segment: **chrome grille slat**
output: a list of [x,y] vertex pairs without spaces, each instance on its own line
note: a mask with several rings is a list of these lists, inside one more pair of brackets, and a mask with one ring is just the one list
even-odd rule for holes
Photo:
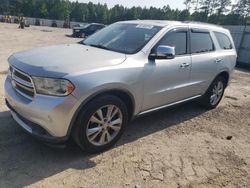
[[16,84],[23,88],[24,89],[25,89],[31,92],[34,92],[34,89],[32,88],[27,87],[17,82],[16,83]]
[[16,76],[25,81],[30,82],[31,82],[31,80],[27,74],[26,76],[26,74],[19,71],[20,70],[15,69],[14,74]]
[[22,72],[11,66],[10,67],[9,71],[11,72],[11,78],[13,83],[13,87],[18,93],[24,97],[29,99],[32,100],[34,96],[35,92],[34,86],[32,80],[30,76]]
[[21,92],[20,90],[16,89],[17,92],[24,97],[30,100],[33,100],[33,97],[30,96],[25,94],[26,93]]
[[17,77],[18,76],[13,75],[13,77],[12,78],[17,82],[30,88],[33,88],[33,84],[30,82],[28,82]]

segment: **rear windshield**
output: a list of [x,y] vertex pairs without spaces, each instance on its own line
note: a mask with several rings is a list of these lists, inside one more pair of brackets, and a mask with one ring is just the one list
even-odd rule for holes
[[128,23],[115,23],[105,28],[94,34],[88,38],[83,42],[83,44],[97,47],[109,50],[123,53],[128,54],[133,54],[141,50],[152,38],[157,33],[162,29],[162,27],[149,25],[145,25]]

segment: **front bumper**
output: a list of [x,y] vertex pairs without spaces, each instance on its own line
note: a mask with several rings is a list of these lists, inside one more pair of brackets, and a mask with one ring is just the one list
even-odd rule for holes
[[82,33],[80,30],[78,31],[73,30],[73,37],[81,37]]
[[5,89],[6,104],[10,109],[12,115],[16,122],[24,129],[30,134],[40,139],[49,141],[50,142],[61,142],[67,139],[69,135],[68,134],[69,127],[71,123],[72,118],[74,114],[74,108],[77,102],[76,98],[74,96],[70,95],[66,97],[56,97],[40,95],[35,95],[33,100],[28,99],[21,95],[12,87],[11,80],[9,77],[7,77],[4,85]]
[[68,139],[68,137],[67,136],[63,137],[54,137],[51,135],[44,129],[41,126],[34,123],[28,120],[17,113],[10,105],[6,99],[6,104],[10,111],[13,118],[28,134],[30,134],[40,141],[44,141],[51,144],[60,144],[65,143]]

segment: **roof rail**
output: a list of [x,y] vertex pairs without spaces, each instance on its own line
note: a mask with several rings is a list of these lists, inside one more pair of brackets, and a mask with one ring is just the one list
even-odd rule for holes
[[182,21],[182,23],[189,23],[198,24],[202,24],[210,26],[223,27],[221,25],[213,24],[204,22],[194,21]]

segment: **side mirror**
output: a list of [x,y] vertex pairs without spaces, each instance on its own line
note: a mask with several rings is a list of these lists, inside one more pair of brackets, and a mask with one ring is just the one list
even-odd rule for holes
[[149,56],[149,59],[153,60],[158,59],[171,59],[175,58],[175,47],[172,47],[163,45],[159,45],[157,48],[155,53],[151,53]]

